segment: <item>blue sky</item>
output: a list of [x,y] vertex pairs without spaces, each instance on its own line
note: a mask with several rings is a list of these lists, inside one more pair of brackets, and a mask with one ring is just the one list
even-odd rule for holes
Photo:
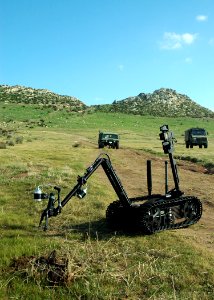
[[11,85],[20,85],[40,89],[46,89],[62,95],[67,95],[76,97],[88,105],[109,103],[142,93],[150,93],[160,88],[170,88],[188,96],[194,101],[203,106],[214,110],[214,0],[208,0],[6,0],[0,0],[0,84]]

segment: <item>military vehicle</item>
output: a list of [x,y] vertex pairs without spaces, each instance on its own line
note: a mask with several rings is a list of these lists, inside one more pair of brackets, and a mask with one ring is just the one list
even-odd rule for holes
[[98,142],[98,147],[101,148],[105,148],[103,147],[108,146],[110,148],[119,149],[119,135],[115,133],[105,132],[103,132],[99,131]]
[[[133,230],[145,234],[152,234],[163,230],[184,228],[196,223],[201,218],[202,212],[202,203],[196,196],[186,195],[179,189],[179,179],[176,164],[172,154],[173,150],[173,144],[175,140],[173,133],[168,131],[168,125],[164,125],[160,127],[161,132],[159,136],[162,141],[162,145],[164,153],[168,154],[175,186],[169,190],[168,185],[168,176],[167,167],[168,161],[165,161],[165,194],[152,194],[152,177],[151,160],[147,160],[147,183],[148,193],[147,195],[129,198],[123,186],[112,165],[109,155],[105,153],[101,153],[95,160],[86,170],[83,176],[78,176],[76,185],[73,188],[61,202],[60,188],[55,186],[54,188],[57,192],[56,199],[53,192],[50,193],[47,208],[42,212],[39,225],[40,227],[45,219],[44,231],[48,229],[48,219],[61,213],[63,208],[74,195],[83,200],[87,192],[87,182],[90,177],[101,165],[118,198],[118,199],[109,204],[106,211],[106,221],[109,227],[114,230],[133,231]],[[37,188],[34,193],[34,199],[38,201],[38,198],[47,199],[47,195]]]
[[203,145],[205,149],[206,148],[208,147],[208,142],[207,133],[205,129],[203,128],[191,128],[185,131],[185,140],[186,148],[193,148],[193,146],[199,146],[199,148],[202,148]]

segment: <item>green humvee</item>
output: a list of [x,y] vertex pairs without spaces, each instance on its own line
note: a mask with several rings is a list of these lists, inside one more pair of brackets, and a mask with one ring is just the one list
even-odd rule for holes
[[109,148],[119,149],[119,135],[115,133],[105,132],[103,132],[99,131],[98,142],[98,147],[100,148],[104,148],[105,146],[109,146]]
[[203,145],[205,149],[206,148],[208,147],[208,142],[207,133],[205,129],[203,128],[191,128],[185,131],[185,138],[186,148],[193,148],[193,146],[199,146],[199,148],[202,148]]

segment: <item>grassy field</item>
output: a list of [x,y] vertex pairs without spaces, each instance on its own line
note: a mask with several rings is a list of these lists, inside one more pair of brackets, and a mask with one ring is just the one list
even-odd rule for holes
[[[38,203],[33,200],[33,191],[37,185],[42,185],[45,192],[50,192],[55,184],[62,188],[62,197],[66,195],[76,183],[77,175],[82,175],[87,167],[93,162],[100,152],[97,146],[98,129],[118,132],[121,137],[121,150],[104,149],[111,157],[114,166],[130,196],[146,194],[145,163],[148,158],[154,159],[154,183],[159,192],[163,192],[163,153],[159,136],[159,127],[165,123],[173,130],[177,139],[175,154],[182,158],[186,158],[188,170],[181,168],[182,184],[186,191],[199,195],[203,202],[210,202],[204,215],[213,220],[214,192],[212,187],[213,176],[196,172],[189,172],[192,167],[214,163],[214,120],[201,119],[140,117],[120,114],[85,114],[79,115],[53,111],[32,106],[27,107],[19,106],[1,105],[0,110],[1,127],[11,133],[9,139],[14,140],[18,137],[22,137],[22,143],[17,143],[0,150],[0,171],[1,186],[0,195],[0,236],[1,240],[0,255],[0,299],[145,299],[214,299],[214,256],[213,252],[214,238],[213,229],[204,219],[187,230],[162,232],[151,236],[129,235],[119,232],[113,232],[108,229],[105,222],[105,212],[108,205],[117,198],[101,168],[88,181],[88,194],[82,201],[74,197],[64,208],[60,215],[49,220],[49,230],[45,233],[38,225],[41,213],[47,204],[46,200]],[[209,133],[209,149],[185,149],[183,131],[192,126],[204,126]],[[201,242],[206,232],[206,238],[209,232],[209,243]],[[201,162],[196,165],[191,163],[192,159]],[[4,135],[0,141],[5,142],[8,137]]]

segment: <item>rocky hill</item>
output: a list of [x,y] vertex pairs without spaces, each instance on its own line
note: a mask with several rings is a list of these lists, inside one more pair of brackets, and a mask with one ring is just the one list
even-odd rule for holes
[[200,117],[209,117],[214,118],[214,112],[197,104],[197,103],[191,100],[188,96],[177,93],[176,91],[171,89],[162,88],[157,90],[150,94],[141,93],[137,96],[127,98],[119,101],[115,101],[109,105],[98,105],[94,106],[95,111],[116,112],[121,112],[131,114],[145,115],[162,116],[170,116],[175,117],[179,116]]
[[175,90],[163,88],[156,90],[150,94],[141,93],[137,96],[129,97],[119,101],[115,101],[111,104],[101,105],[96,105],[89,107],[75,97],[67,96],[57,94],[45,89],[36,89],[15,85],[17,86],[0,85],[0,102],[22,104],[35,104],[41,106],[48,107],[57,110],[65,109],[70,112],[83,112],[87,110],[93,111],[112,112],[120,112],[130,114],[161,116],[170,116],[175,117],[179,116],[200,117],[209,117],[214,118],[214,112],[201,106],[195,102],[191,100],[188,96],[177,93]]
[[0,102],[8,103],[25,104],[36,104],[41,106],[53,108],[55,110],[65,109],[69,111],[80,112],[86,110],[87,106],[77,98],[68,96],[60,95],[57,94],[45,89],[34,89],[29,87],[25,87],[16,85],[17,86],[0,85]]

